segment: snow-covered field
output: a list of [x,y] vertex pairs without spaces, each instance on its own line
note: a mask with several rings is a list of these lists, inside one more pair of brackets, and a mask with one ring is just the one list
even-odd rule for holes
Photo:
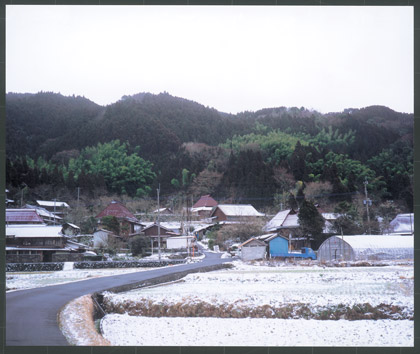
[[352,321],[339,320],[335,321],[305,320],[301,319],[294,320],[246,318],[242,319],[192,318],[155,318],[113,314],[106,316],[102,323],[103,335],[113,346],[376,346],[414,346],[413,335],[414,326],[413,321],[372,320]]
[[[246,264],[234,261],[235,269],[187,275],[182,283],[137,290],[120,294],[105,294],[105,302],[111,308],[120,309],[120,314],[108,314],[102,321],[103,336],[114,345],[145,345],[251,346],[414,346],[414,321],[410,320],[414,314],[414,270],[412,265],[401,266],[324,268],[314,265],[309,267],[295,266],[272,267]],[[244,309],[269,308],[272,313],[288,305],[294,309],[289,317],[271,318],[160,317],[129,316],[135,314],[142,314],[142,309],[155,309],[172,307],[176,308],[193,306],[220,308],[246,313]],[[391,311],[387,314],[389,319],[349,321],[343,315],[333,320],[314,320],[298,311],[303,307],[314,315],[329,309],[359,307],[367,303],[374,307],[385,305],[399,309],[397,313]]]

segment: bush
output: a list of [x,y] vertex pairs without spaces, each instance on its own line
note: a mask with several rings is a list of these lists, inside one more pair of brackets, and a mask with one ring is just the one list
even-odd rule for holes
[[140,255],[144,256],[146,249],[150,247],[151,242],[149,237],[141,236],[135,236],[130,240],[129,245],[131,251],[133,256],[137,256]]
[[213,250],[214,248],[214,241],[215,240],[212,239],[208,240],[208,246],[210,250]]

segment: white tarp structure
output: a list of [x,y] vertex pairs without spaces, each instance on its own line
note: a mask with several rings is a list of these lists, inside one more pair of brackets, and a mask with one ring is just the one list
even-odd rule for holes
[[326,261],[343,260],[348,261],[371,260],[387,260],[410,259],[414,259],[414,236],[401,236],[367,235],[353,235],[349,236],[332,236],[322,243],[317,252],[317,259],[320,261]]

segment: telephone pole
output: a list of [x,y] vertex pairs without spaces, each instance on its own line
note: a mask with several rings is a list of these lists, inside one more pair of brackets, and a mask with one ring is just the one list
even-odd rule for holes
[[369,206],[370,200],[368,199],[367,188],[368,183],[367,178],[364,182],[365,197],[366,197],[365,201],[367,213],[368,229],[370,235],[371,233],[370,217],[369,212]]
[[158,216],[157,220],[158,228],[158,252],[159,262],[161,262],[161,247],[160,230],[160,202],[159,198],[160,192],[160,182],[159,184],[159,188],[157,189],[157,193],[158,211]]

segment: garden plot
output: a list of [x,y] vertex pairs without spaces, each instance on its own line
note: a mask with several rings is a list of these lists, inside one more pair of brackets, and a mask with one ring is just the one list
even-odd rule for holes
[[[378,346],[412,346],[414,338],[414,270],[412,265],[401,266],[326,268],[315,266],[305,267],[297,266],[272,267],[247,265],[240,262],[233,262],[236,267],[230,270],[187,275],[181,282],[117,294],[105,293],[104,304],[109,313],[102,321],[104,336],[114,345],[318,345],[336,346],[342,345],[345,336],[355,345]],[[201,328],[213,328],[218,341],[211,343],[203,339],[192,344],[190,335]],[[260,327],[264,328],[265,344],[259,344],[257,338],[245,338],[241,333],[254,333]],[[279,329],[286,330],[295,329],[299,336],[279,336]],[[147,326],[149,338],[141,337],[142,326]],[[149,331],[157,331],[159,340],[154,341]],[[330,335],[337,332],[336,340]],[[132,329],[121,332],[126,326]]]

